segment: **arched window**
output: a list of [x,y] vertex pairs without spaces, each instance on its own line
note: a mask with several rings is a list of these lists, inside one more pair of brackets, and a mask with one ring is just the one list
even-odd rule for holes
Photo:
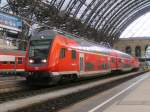
[[135,51],[135,56],[137,57],[141,57],[141,47],[140,46],[136,46]]
[[126,47],[126,52],[127,54],[131,54],[132,50],[131,52],[131,47],[129,46]]
[[145,54],[147,50],[147,49],[149,46],[150,45],[146,45],[145,48]]
[[145,48],[145,56],[149,58],[150,58],[150,46],[145,46],[148,48]]
[[145,51],[146,51],[149,45],[146,45],[145,47]]

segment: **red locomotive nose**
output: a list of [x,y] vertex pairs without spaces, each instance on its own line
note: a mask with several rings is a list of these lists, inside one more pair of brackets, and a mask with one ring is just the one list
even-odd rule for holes
[[30,66],[27,68],[29,72],[30,71],[45,71],[49,70],[47,65],[45,66]]
[[41,68],[39,67],[35,67],[35,70],[39,70]]

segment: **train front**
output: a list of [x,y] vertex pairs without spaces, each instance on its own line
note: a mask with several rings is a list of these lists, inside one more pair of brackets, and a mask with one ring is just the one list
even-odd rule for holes
[[45,31],[38,32],[33,35],[30,39],[30,40],[27,52],[26,59],[26,64],[25,68],[28,73],[27,80],[34,81],[39,81],[44,79],[44,81],[48,81],[50,80],[50,76],[51,76],[48,71],[49,71],[49,64],[50,52],[52,45],[53,40],[55,36],[55,32],[49,30],[45,30]]

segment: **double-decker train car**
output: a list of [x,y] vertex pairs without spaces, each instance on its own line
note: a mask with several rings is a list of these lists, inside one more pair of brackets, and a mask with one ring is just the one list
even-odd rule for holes
[[44,80],[44,82],[51,82],[51,81],[60,79],[62,77],[69,78],[86,77],[98,75],[107,74],[111,72],[116,70],[125,71],[129,71],[131,70],[139,67],[139,63],[138,60],[131,56],[125,53],[112,49],[106,48],[102,46],[93,43],[70,34],[62,31],[50,30],[45,30],[39,32],[32,36],[30,40],[26,57],[26,63],[25,67],[29,74],[27,78],[27,80],[31,81],[35,81]]
[[4,74],[8,73],[6,74],[12,74],[10,73],[14,74],[18,73],[26,71],[25,70],[25,53],[26,55],[25,51],[16,50],[6,49],[0,49],[0,74]]

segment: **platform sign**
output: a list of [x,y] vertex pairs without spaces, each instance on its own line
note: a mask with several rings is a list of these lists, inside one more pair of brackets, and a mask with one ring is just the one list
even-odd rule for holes
[[21,32],[22,30],[22,21],[19,17],[4,13],[5,12],[0,12],[0,27],[3,28],[15,31]]

